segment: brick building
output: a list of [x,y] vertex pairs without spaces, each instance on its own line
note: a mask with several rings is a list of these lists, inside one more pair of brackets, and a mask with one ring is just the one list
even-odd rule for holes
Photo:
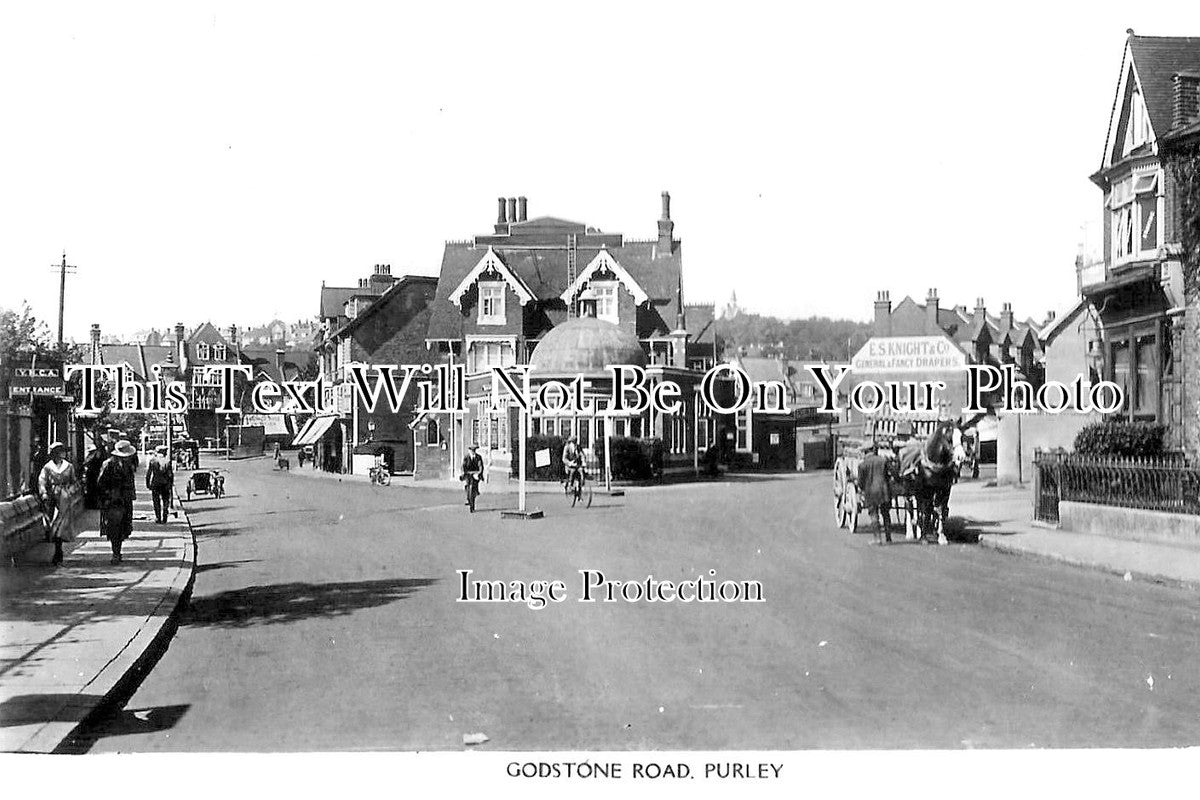
[[1180,185],[1175,170],[1165,168],[1171,141],[1183,145],[1196,119],[1196,87],[1200,72],[1200,38],[1138,36],[1129,30],[1100,167],[1090,178],[1103,192],[1104,247],[1102,268],[1091,273],[1081,292],[1098,312],[1101,326],[1103,377],[1124,386],[1127,400],[1123,415],[1128,419],[1166,424],[1168,447],[1183,447],[1185,417],[1195,417],[1194,411],[1185,414],[1185,355],[1189,346],[1186,326],[1180,215]]
[[[703,372],[720,358],[712,307],[683,305],[681,242],[675,238],[668,194],[664,192],[656,239],[635,240],[556,217],[528,218],[526,198],[500,198],[494,231],[467,240],[446,242],[427,339],[439,359],[465,364],[468,377],[467,415],[428,420],[448,431],[452,465],[470,443],[478,443],[495,476],[508,473],[511,462],[510,443],[516,432],[516,409],[502,398],[498,408],[491,405],[489,368],[533,363],[535,381],[553,377],[547,372],[591,365],[607,350],[625,353],[630,342],[642,352],[651,380],[673,380],[683,385],[688,410],[677,418],[646,417],[613,421],[617,435],[662,437],[670,461],[694,459],[698,442],[711,436],[711,419],[699,423],[691,390]],[[591,450],[598,432],[592,419],[534,419],[534,432],[579,436]],[[581,352],[570,356],[550,333],[565,322],[590,317],[606,325],[581,325],[571,334]],[[533,355],[545,340],[541,366]]]
[[[437,279],[429,276],[392,276],[390,265],[376,265],[374,273],[353,289],[322,287],[321,314],[327,328],[318,336],[319,372],[327,388],[326,404],[334,409],[332,413],[314,417],[296,437],[296,445],[315,445],[317,464],[328,471],[364,473],[379,455],[393,472],[406,473],[414,471],[418,446],[424,452],[431,443],[423,437],[417,441],[412,425],[418,390],[410,387],[397,414],[384,400],[374,412],[368,411],[363,398],[354,389],[348,368],[352,364],[423,364],[432,359],[425,342]],[[433,431],[432,448],[442,450],[440,439]],[[368,380],[374,380],[375,372],[368,372]]]

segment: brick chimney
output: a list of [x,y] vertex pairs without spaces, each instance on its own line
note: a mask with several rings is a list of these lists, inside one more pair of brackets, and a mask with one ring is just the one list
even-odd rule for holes
[[391,275],[391,268],[390,264],[375,264],[373,273],[366,282],[368,286],[375,285],[390,285],[395,282],[395,278]]
[[517,198],[517,222],[527,222],[527,199],[524,195]]
[[182,369],[186,363],[186,356],[184,336],[185,332],[185,326],[181,323],[177,323],[174,327],[176,360]]
[[1200,73],[1190,72],[1182,72],[1173,75],[1172,128],[1180,127],[1196,120],[1200,113]]
[[1002,308],[1000,316],[1000,325],[1002,330],[1011,330],[1013,326],[1013,314],[1012,305],[1009,301],[1002,304]]
[[101,362],[101,329],[99,324],[92,323],[90,331],[90,337],[91,347],[90,360],[92,365],[99,365]]
[[674,242],[673,237],[674,224],[670,216],[670,195],[666,190],[661,193],[662,205],[662,215],[658,223],[658,235],[657,250],[660,255],[670,255],[673,251]]
[[286,351],[281,348],[275,350],[275,364],[281,380],[286,380],[286,377],[284,373],[284,359]]
[[874,306],[874,335],[880,337],[891,337],[891,315],[892,307],[888,290],[878,291]]
[[235,356],[239,349],[238,338],[238,327],[235,325],[230,325],[228,331],[228,338],[230,346],[233,348]]
[[507,215],[509,224],[517,222],[517,201],[516,197],[509,197],[507,200]]
[[939,334],[942,330],[939,319],[940,303],[936,288],[929,288],[926,300],[926,334]]
[[498,197],[498,213],[495,225],[495,234],[501,234],[507,232],[507,223],[506,202],[504,197]]

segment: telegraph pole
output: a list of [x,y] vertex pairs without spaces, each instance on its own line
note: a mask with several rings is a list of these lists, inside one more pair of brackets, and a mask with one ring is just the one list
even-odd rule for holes
[[59,310],[58,323],[58,333],[57,340],[60,351],[64,343],[64,317],[65,295],[65,287],[66,275],[69,273],[74,274],[78,269],[74,266],[67,265],[66,255],[64,250],[61,264],[51,265],[52,268],[59,270],[60,278]]

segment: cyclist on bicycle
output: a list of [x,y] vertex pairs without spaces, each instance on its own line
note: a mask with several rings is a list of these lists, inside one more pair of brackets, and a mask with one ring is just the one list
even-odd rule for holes
[[564,487],[569,488],[577,475],[581,488],[585,478],[583,452],[579,446],[577,437],[571,436],[564,447],[562,454],[562,461],[566,476]]

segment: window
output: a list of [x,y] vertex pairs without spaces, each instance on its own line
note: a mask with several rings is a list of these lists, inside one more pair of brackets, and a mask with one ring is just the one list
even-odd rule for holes
[[218,361],[225,361],[227,354],[226,345],[220,344],[214,346],[213,351],[213,358]]
[[740,451],[746,451],[750,450],[750,430],[751,426],[750,413],[747,407],[743,406],[737,410],[735,415],[736,433],[735,448]]
[[578,434],[580,447],[585,450],[590,449],[591,445],[591,431],[590,420],[584,419],[578,420]]
[[1112,219],[1113,260],[1117,262],[1137,257],[1147,257],[1156,254],[1159,246],[1159,176],[1156,170],[1131,176],[1113,184],[1110,203]]
[[210,360],[210,349],[208,343],[198,343],[196,346],[196,356],[198,360]]
[[492,367],[507,367],[515,364],[515,354],[513,342],[505,340],[472,340],[469,345],[467,356],[467,370],[469,374],[473,374],[485,371]]
[[609,283],[595,283],[591,286],[595,302],[595,314],[597,318],[618,324],[618,311],[616,282]]
[[1134,413],[1139,416],[1156,415],[1159,393],[1157,363],[1157,348],[1154,336],[1137,337],[1135,354],[1136,370],[1136,380],[1134,388],[1133,405]]
[[479,299],[477,323],[483,325],[490,325],[505,324],[505,283],[496,281],[478,283]]
[[440,435],[438,423],[435,419],[429,419],[426,427],[425,444],[433,446],[440,444]]
[[1126,402],[1122,414],[1128,418],[1139,420],[1158,420],[1162,374],[1162,354],[1158,336],[1152,331],[1143,329],[1135,334],[1127,329],[1115,334],[1109,345],[1108,378],[1124,389]]
[[1135,88],[1130,98],[1129,111],[1129,117],[1127,122],[1122,154],[1126,155],[1152,139],[1149,118],[1139,91]]

